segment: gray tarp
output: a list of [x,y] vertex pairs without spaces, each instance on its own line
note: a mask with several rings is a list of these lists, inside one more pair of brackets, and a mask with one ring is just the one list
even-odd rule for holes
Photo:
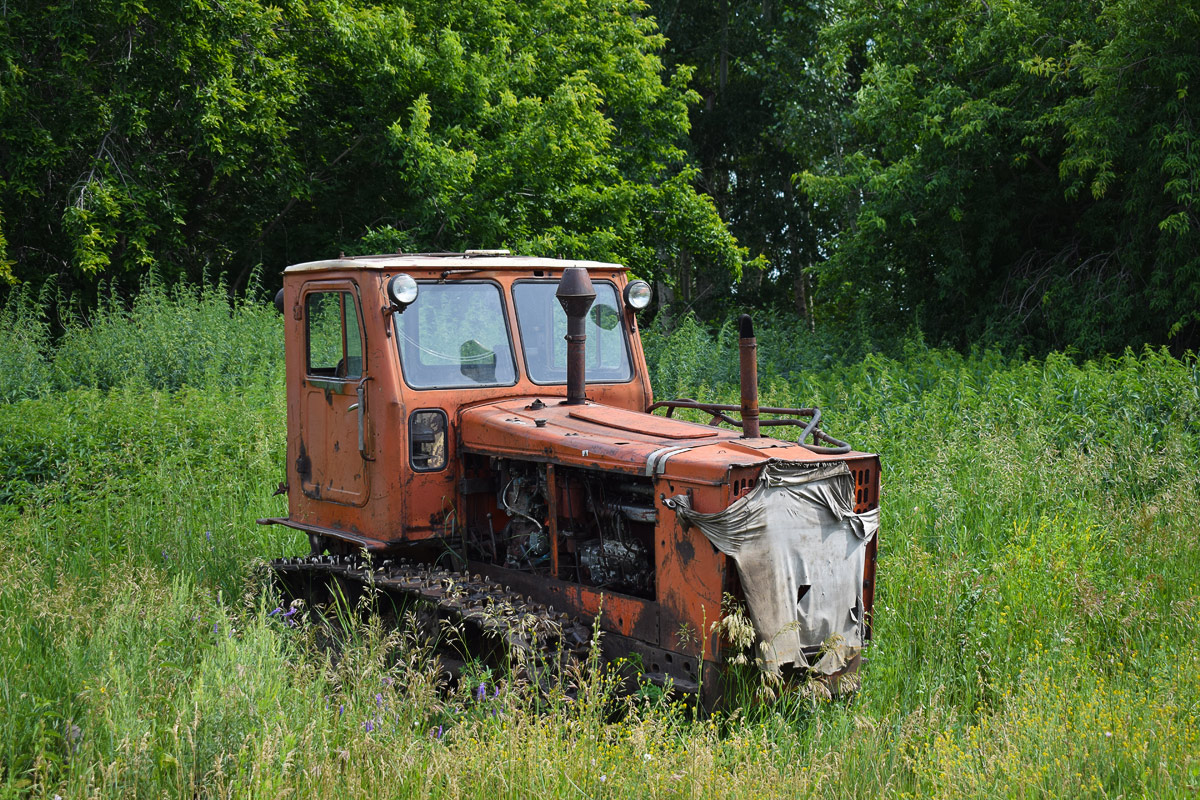
[[841,639],[814,668],[827,674],[836,671],[862,646],[864,631],[862,588],[866,546],[879,528],[878,509],[861,514],[854,513],[855,486],[845,462],[810,464],[770,461],[754,489],[722,511],[709,514],[693,511],[686,496],[672,497],[669,504],[685,523],[697,526],[716,547],[735,561],[746,599],[747,611],[759,637],[765,669],[775,673],[783,663],[809,667],[802,648],[820,646],[836,634]]

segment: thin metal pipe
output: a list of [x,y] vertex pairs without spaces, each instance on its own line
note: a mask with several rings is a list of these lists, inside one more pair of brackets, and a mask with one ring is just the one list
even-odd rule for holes
[[740,332],[739,343],[740,365],[740,383],[741,405],[740,409],[743,429],[743,438],[758,438],[760,434],[759,418],[756,342],[751,317],[744,314],[739,319]]

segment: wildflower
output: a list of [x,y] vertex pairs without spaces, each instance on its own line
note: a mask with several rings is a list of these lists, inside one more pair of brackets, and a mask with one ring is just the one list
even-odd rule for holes
[[211,531],[207,530],[206,529],[205,534],[207,541],[211,543],[212,541],[212,536]]
[[477,690],[476,696],[478,701],[483,701],[486,696],[486,683],[481,683]]
[[652,754],[648,753],[644,753],[643,755],[643,759],[646,763],[647,762],[651,761],[653,758]]
[[283,609],[281,607],[277,607],[270,612],[269,612],[268,616],[274,616],[283,613]]
[[394,681],[390,676],[384,676],[380,679],[384,686],[392,686]]
[[364,722],[364,730],[369,733],[373,731],[375,726],[374,725],[374,720],[369,719]]
[[344,704],[339,704],[338,711],[339,716],[341,716],[344,712]]
[[443,734],[443,726],[439,725],[434,729],[431,728],[430,733],[431,738],[438,739],[440,740]]
[[375,696],[375,701],[378,707],[382,707],[383,703],[383,698],[381,694],[377,693]]
[[219,629],[219,623],[215,622],[214,621],[213,632],[215,634],[217,634]]
[[1111,731],[1105,731],[1104,734],[1106,738],[1111,738],[1113,734],[1112,733]]
[[607,779],[607,775],[601,775],[599,778],[600,782],[604,783]]

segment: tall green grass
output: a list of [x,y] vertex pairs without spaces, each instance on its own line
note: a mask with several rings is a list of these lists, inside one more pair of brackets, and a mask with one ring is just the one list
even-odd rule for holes
[[169,288],[151,274],[131,303],[114,294],[102,295],[98,306],[85,315],[72,312],[68,303],[55,303],[61,310],[61,332],[53,340],[48,311],[51,298],[48,287],[37,297],[24,287],[10,292],[0,313],[0,336],[9,344],[0,349],[0,399],[7,402],[85,387],[101,389],[132,387],[173,391],[188,385],[232,389],[282,376],[283,337],[277,314],[252,279],[250,291],[231,301],[224,284],[197,286],[181,284]]
[[[965,356],[910,343],[893,358],[838,351],[784,324],[759,326],[764,405],[822,405],[827,431],[882,455],[884,487],[875,637],[860,694],[850,703],[794,699],[699,719],[671,703],[635,697],[621,721],[613,721],[593,680],[575,702],[537,703],[502,676],[484,675],[453,693],[438,692],[422,641],[368,622],[355,630],[336,660],[316,646],[314,626],[281,623],[255,571],[261,560],[302,550],[300,538],[252,522],[285,509],[271,493],[284,472],[284,414],[278,320],[254,303],[230,303],[221,291],[168,291],[110,308],[55,343],[37,329],[36,297],[7,307],[0,328],[30,332],[0,346],[5,390],[0,424],[0,797],[347,795],[458,797],[795,797],[1194,796],[1200,789],[1200,544],[1195,512],[1200,496],[1200,365],[1149,350],[1082,364],[1061,354],[1027,362],[985,351]],[[657,394],[737,402],[732,334],[687,324],[647,335]],[[186,356],[200,329],[216,344]]]

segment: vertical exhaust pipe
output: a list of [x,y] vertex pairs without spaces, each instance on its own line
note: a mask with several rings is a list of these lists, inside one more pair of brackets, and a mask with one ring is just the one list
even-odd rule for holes
[[585,327],[585,316],[597,297],[586,269],[576,266],[565,268],[556,292],[556,296],[567,316],[567,394],[566,405],[579,405],[586,403],[585,388],[585,368],[586,364],[585,347],[586,338]]
[[756,342],[751,317],[743,313],[739,320],[740,391],[741,397],[741,416],[743,424],[743,438],[756,438],[760,436],[758,395]]

